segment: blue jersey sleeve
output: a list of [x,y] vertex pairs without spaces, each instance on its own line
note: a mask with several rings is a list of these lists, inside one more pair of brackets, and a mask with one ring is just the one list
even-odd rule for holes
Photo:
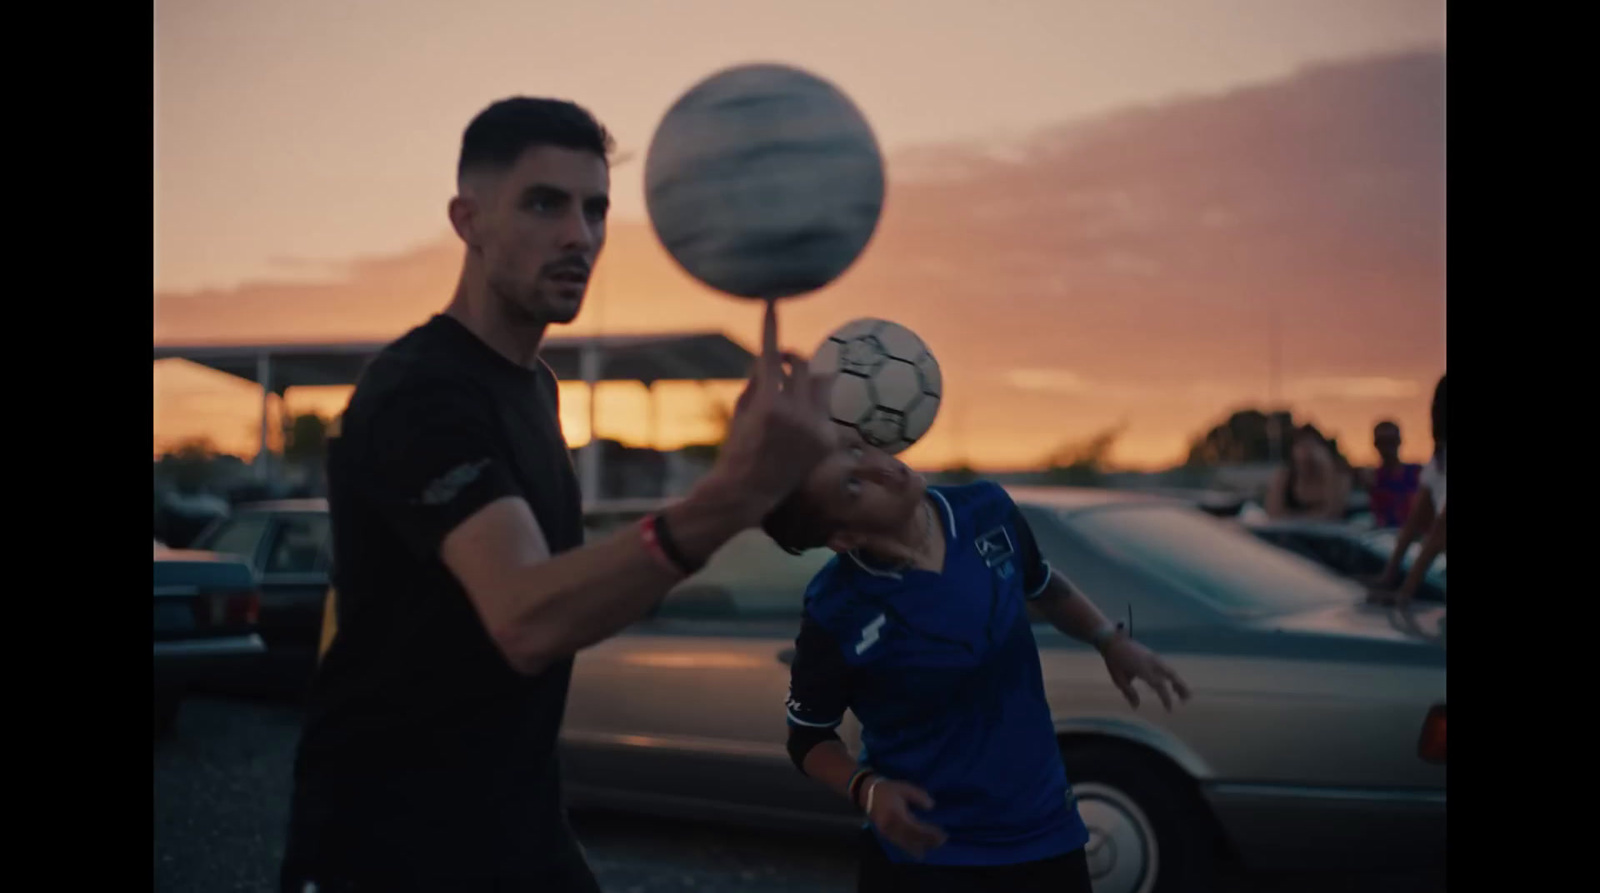
[[1032,600],[1043,594],[1052,576],[1051,566],[1043,557],[1030,526],[1022,512],[1012,505],[1012,525],[1018,537],[1018,558],[1022,570],[1024,595],[1027,599]]
[[803,619],[800,632],[796,639],[787,706],[787,719],[790,728],[813,729],[831,729],[839,725],[850,700],[850,669],[834,636],[808,613]]

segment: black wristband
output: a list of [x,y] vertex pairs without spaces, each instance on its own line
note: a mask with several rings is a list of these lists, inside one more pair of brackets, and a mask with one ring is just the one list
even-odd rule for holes
[[695,573],[703,567],[704,562],[696,563],[689,561],[677,544],[671,533],[664,513],[656,513],[654,517],[653,525],[657,541],[663,551],[672,562],[686,577]]

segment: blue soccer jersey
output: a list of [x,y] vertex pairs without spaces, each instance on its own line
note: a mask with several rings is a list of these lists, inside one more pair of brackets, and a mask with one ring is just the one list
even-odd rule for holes
[[[791,677],[788,722],[797,727],[832,728],[849,708],[862,724],[862,763],[889,778],[906,781],[927,790],[936,806],[919,816],[947,832],[947,843],[925,854],[925,864],[1004,865],[1055,857],[1084,846],[1089,835],[1071,799],[1046,700],[1039,658],[1025,603],[1043,592],[1051,574],[1023,517],[1000,486],[984,481],[967,486],[929,488],[940,514],[946,543],[944,571],[886,570],[853,553],[834,557],[809,584]],[[886,853],[896,862],[914,861],[879,834]]]

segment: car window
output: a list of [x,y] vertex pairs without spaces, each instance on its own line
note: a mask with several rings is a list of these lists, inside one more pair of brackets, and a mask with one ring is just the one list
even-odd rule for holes
[[[1132,623],[1136,631],[1147,631],[1185,625],[1207,617],[1213,610],[1195,603],[1181,591],[1157,578],[1135,573],[1097,545],[1067,527],[1057,509],[1037,504],[1019,503],[1019,508],[1027,520],[1045,559],[1075,587],[1086,594],[1107,617]],[[1034,622],[1049,627],[1048,622],[1035,611]],[[1036,636],[1052,637],[1054,633],[1047,629],[1035,631]]]
[[656,616],[666,618],[751,619],[798,618],[802,614],[804,592],[811,579],[834,554],[827,549],[812,550],[801,557],[782,552],[762,531],[748,530],[736,536],[717,552],[700,572],[682,581],[667,596]]
[[1167,506],[1120,506],[1066,514],[1064,520],[1075,531],[1119,559],[1164,579],[1222,612],[1238,616],[1265,616],[1350,602],[1360,597],[1359,587],[1314,562],[1267,543],[1229,523],[1196,511]]
[[270,519],[263,514],[243,514],[223,519],[197,541],[195,548],[206,551],[211,551],[240,557],[253,564],[256,559],[261,542],[267,531]]
[[329,517],[322,514],[296,514],[281,517],[262,571],[266,574],[305,574],[322,572],[327,568],[329,548]]

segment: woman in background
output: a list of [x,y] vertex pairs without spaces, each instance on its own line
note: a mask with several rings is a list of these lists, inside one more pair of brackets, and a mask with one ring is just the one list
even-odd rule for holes
[[1351,485],[1350,474],[1317,429],[1309,424],[1301,427],[1295,432],[1288,460],[1277,473],[1268,489],[1266,504],[1267,514],[1274,519],[1307,519],[1342,520],[1345,516]]

